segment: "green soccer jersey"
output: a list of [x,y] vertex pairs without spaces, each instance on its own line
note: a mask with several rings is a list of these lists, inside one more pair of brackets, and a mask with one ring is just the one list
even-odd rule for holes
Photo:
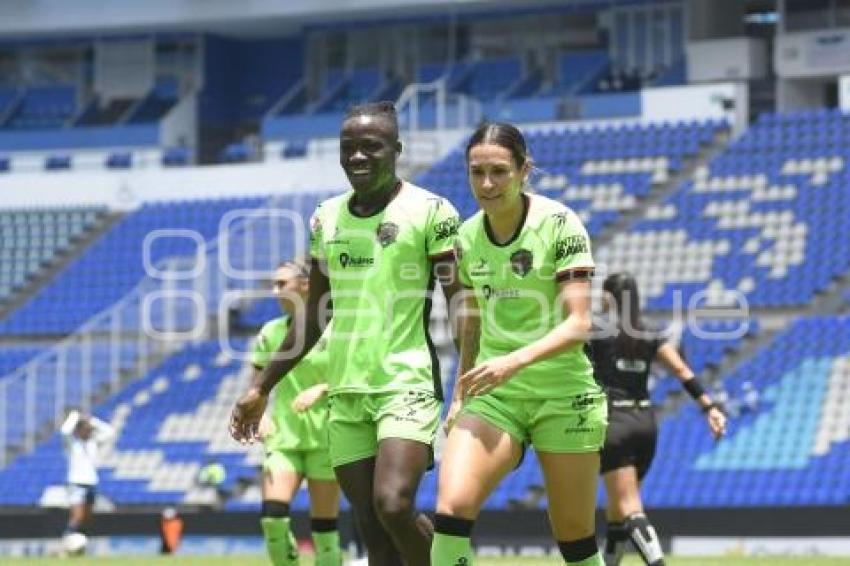
[[[313,386],[327,382],[328,364],[328,356],[325,337],[323,336],[306,356],[273,389],[274,398],[271,418],[275,426],[275,433],[265,441],[266,449],[293,450],[306,450],[325,449],[327,445],[327,397],[323,396],[319,401],[308,410],[300,413],[296,411],[290,406],[299,393]],[[288,333],[291,321],[289,317],[284,316],[267,322],[261,330],[255,342],[251,360],[254,366],[261,369],[268,364]]]
[[[460,279],[463,284],[473,289],[481,314],[481,333],[477,363],[515,351],[543,337],[563,320],[563,310],[557,298],[559,281],[579,271],[586,271],[594,267],[587,232],[575,213],[562,204],[539,195],[527,195],[525,212],[518,231],[510,241],[502,245],[494,243],[484,213],[480,211],[461,226],[456,244]],[[564,352],[526,367],[492,392],[501,396],[526,399],[549,398],[600,391],[593,377],[592,365],[579,344]]]
[[431,269],[432,260],[452,253],[453,242],[460,223],[458,213],[448,201],[404,181],[396,195],[383,210],[369,217],[360,217],[353,214],[349,206],[353,190],[321,203],[311,220],[311,255],[326,262],[333,303],[333,331],[329,337],[330,367],[330,393],[373,393],[397,391],[430,390],[441,398],[442,394],[436,355],[427,330],[430,305],[429,297],[434,285]]

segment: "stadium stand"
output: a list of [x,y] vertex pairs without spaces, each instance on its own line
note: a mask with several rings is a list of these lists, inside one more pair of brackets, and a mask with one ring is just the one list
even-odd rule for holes
[[[168,504],[202,502],[193,480],[200,464],[211,454],[226,467],[228,480],[226,488],[237,493],[225,506],[231,510],[254,509],[259,501],[256,489],[238,490],[239,481],[255,479],[262,454],[232,442],[225,425],[234,399],[243,386],[245,377],[240,372],[240,359],[221,352],[219,341],[209,341],[187,346],[98,407],[94,412],[120,429],[119,440],[104,457],[100,468],[102,493],[116,504]],[[9,503],[19,505],[35,505],[50,486],[62,483],[61,439],[56,435],[30,454],[22,456],[0,473],[0,488],[22,482],[23,486]],[[488,509],[502,509],[512,500],[522,499],[529,486],[540,485],[543,477],[530,450],[525,461],[500,487],[487,504]],[[698,369],[720,362],[724,354],[739,347],[741,338],[709,342],[695,339],[686,332],[684,340],[690,358]],[[691,427],[689,440],[701,435],[708,439],[703,422],[688,407],[672,419],[676,427]],[[419,493],[418,505],[425,509],[433,508],[437,475],[435,471],[426,475]],[[716,332],[730,328],[731,322],[707,321],[702,330]],[[52,419],[53,402],[50,397],[38,405],[44,407],[43,421]],[[236,352],[245,352],[248,340],[235,338],[228,344]],[[309,503],[303,491],[293,503],[293,509],[306,510]],[[17,412],[8,416],[10,427],[22,415]],[[663,383],[672,383],[671,390],[680,387],[674,379],[665,379]],[[107,368],[98,368],[100,375],[108,375]],[[699,446],[710,446],[700,440]]]
[[649,309],[671,309],[679,292],[686,303],[697,293],[705,291],[709,305],[729,304],[735,290],[745,295],[751,305],[760,307],[801,306],[811,301],[815,293],[825,288],[834,277],[850,269],[850,250],[842,230],[850,221],[846,184],[850,117],[834,111],[823,110],[780,115],[763,115],[753,127],[658,207],[647,210],[645,217],[628,232],[617,234],[610,245],[599,252],[598,259],[634,273],[641,285]]
[[[716,122],[651,125],[604,126],[570,130],[531,131],[527,137],[530,152],[539,175],[531,181],[537,192],[566,203],[582,217],[592,237],[597,235],[624,211],[635,208],[642,197],[647,197],[653,184],[665,183],[670,175],[680,169],[685,159],[695,156],[701,149],[709,145],[724,125]],[[419,184],[441,193],[455,203],[463,218],[469,217],[478,207],[467,187],[464,149],[459,147],[417,179]]]
[[[150,231],[161,229],[195,230],[206,240],[217,234],[221,217],[229,210],[258,207],[266,200],[261,198],[209,200],[205,203],[191,202],[173,202],[146,205],[137,211],[128,215],[94,243],[86,253],[71,264],[35,296],[0,323],[0,334],[30,334],[37,333],[68,334],[92,316],[112,304],[127,293],[145,274],[143,262],[143,244]],[[194,242],[185,236],[161,239],[160,244],[151,247],[151,260],[154,264],[164,257],[194,254]]]
[[18,210],[0,210],[0,299],[0,303],[4,302],[25,285],[45,266],[50,264],[59,255],[67,252],[78,238],[95,229],[105,219],[106,211],[104,207],[66,208]]
[[[846,457],[846,424],[840,407],[846,385],[847,318],[808,318],[797,322],[722,382],[729,391],[739,391],[744,380],[752,379],[764,393],[762,411],[740,417],[726,442],[713,446],[698,412],[687,403],[665,418],[656,467],[647,480],[647,505],[662,507],[785,504],[837,504],[846,494],[840,479],[825,470]],[[667,269],[654,268],[657,273],[682,275],[676,257],[690,253],[692,263],[701,257],[682,244],[665,246],[671,226],[707,240],[693,249],[711,252],[728,247],[730,254],[762,229],[762,224],[725,224],[714,217],[729,204],[766,209],[762,220],[783,209],[769,205],[791,199],[795,210],[809,218],[806,242],[835,243],[826,203],[843,203],[838,191],[830,192],[843,170],[843,154],[834,154],[844,137],[844,117],[829,112],[766,117],[659,206],[650,210],[628,235],[615,237],[610,247],[599,252],[603,260],[642,273],[630,258],[664,246]],[[221,423],[239,386],[239,363],[220,354],[216,343],[189,345],[95,410],[124,428],[124,435],[103,463],[103,493],[118,503],[178,503],[192,500],[194,472],[204,457],[215,453],[225,465],[232,482],[255,474],[256,459],[228,441]],[[544,174],[534,182],[538,191],[564,200],[583,214],[593,234],[599,235],[616,216],[605,217],[614,202],[626,210],[639,206],[654,181],[664,180],[716,136],[723,123],[682,123],[657,126],[624,126],[578,130],[539,131],[530,136],[531,150]],[[109,287],[128,290],[142,274],[139,256],[143,234],[156,227],[191,226],[211,239],[224,212],[236,207],[262,207],[264,199],[234,199],[196,203],[173,202],[146,206],[123,220],[76,265],[58,278],[56,290],[46,289],[31,303],[43,305],[45,315],[34,317],[64,330],[115,300],[117,294],[91,304],[103,290],[83,275],[105,276],[93,267],[103,261],[114,272],[118,248],[126,250],[119,262],[131,273],[122,280],[111,275]],[[3,470],[0,483],[19,481],[23,471],[43,466],[16,496],[16,504],[34,504],[49,485],[62,482],[57,462],[58,440],[54,438]],[[475,204],[464,188],[461,148],[421,176],[419,183],[442,190],[467,216]],[[742,337],[709,342],[686,331],[683,342],[687,357],[697,373],[718,367],[726,355],[740,348]],[[505,508],[542,480],[532,454],[488,502],[488,509]],[[60,313],[70,310],[67,298],[50,304],[63,277],[77,289],[97,289],[93,296],[75,302],[86,305],[73,321]],[[251,328],[278,314],[270,300],[243,304],[238,323]],[[273,244],[271,224],[261,222],[251,226],[251,241],[262,244],[253,251],[267,263]],[[778,495],[751,489],[766,473],[771,486],[781,479],[798,479],[801,486]],[[680,387],[674,379],[660,379],[652,396],[660,404]],[[433,504],[436,475],[427,475],[418,502],[424,509]],[[248,490],[227,503],[229,510],[255,507],[257,493]],[[313,194],[292,205],[299,216],[306,217],[321,197]],[[667,307],[650,281],[644,281],[651,308]],[[27,304],[3,324],[24,331]],[[189,253],[190,242],[177,242],[154,257]],[[52,423],[55,408],[48,394],[37,418]],[[807,125],[812,119],[825,126],[826,134],[805,135]],[[825,199],[792,200],[803,190],[817,190]],[[234,254],[236,270],[258,265],[241,254]],[[7,428],[18,436],[20,414],[10,412]],[[730,322],[709,323],[707,331],[729,330]],[[728,244],[722,241],[733,228],[745,234]],[[805,260],[820,258],[816,248],[806,247]],[[757,458],[751,455],[754,445],[772,451]],[[768,239],[786,231],[781,226],[764,234]],[[794,425],[774,426],[776,420],[798,419]],[[307,500],[301,494],[293,506],[303,510]],[[759,331],[757,319],[752,319],[748,337]],[[775,430],[797,431],[786,440]],[[697,288],[713,288],[705,277]],[[628,249],[618,237],[635,240]],[[791,271],[779,281],[789,285]],[[696,485],[710,486],[697,495]],[[838,261],[835,272],[848,269]],[[243,247],[243,238],[229,244]]]
[[178,87],[176,79],[170,78],[163,78],[158,81],[151,91],[132,112],[126,121],[131,124],[137,124],[157,121],[165,115],[177,101],[179,97]]
[[[103,340],[96,342],[85,343],[81,341],[74,345],[57,350],[43,348],[36,355],[27,357],[19,367],[32,368],[25,372],[0,377],[5,400],[16,399],[20,401],[8,404],[2,419],[8,447],[19,451],[25,447],[25,430],[28,425],[40,431],[51,431],[63,410],[59,400],[60,395],[66,407],[83,406],[86,390],[105,392],[122,371],[130,368],[137,355],[137,342],[126,340],[117,345]],[[33,352],[34,346],[16,348],[17,354],[22,357]],[[26,396],[28,387],[37,387],[38,396]],[[112,363],[114,351],[117,347],[116,364]],[[72,379],[60,380],[60,375],[72,376]],[[93,354],[91,358],[86,357],[89,352]],[[28,379],[35,379],[28,385]],[[29,402],[22,401],[29,397]]]
[[60,128],[66,125],[76,110],[76,93],[74,87],[69,85],[35,87],[27,89],[20,98],[4,124],[0,124],[4,128],[16,130],[39,129]]
[[645,499],[651,507],[732,507],[806,505],[846,505],[848,501],[848,479],[844,471],[850,461],[847,405],[850,379],[850,323],[848,317],[808,317],[797,320],[724,380],[727,390],[737,391],[749,379],[761,393],[761,409],[734,420],[729,437],[715,445],[706,431],[702,416],[690,405],[663,423],[655,466],[645,482]]
[[5,346],[0,349],[0,376],[4,376],[21,366],[34,357],[43,350],[43,346],[31,345],[17,345],[13,346]]

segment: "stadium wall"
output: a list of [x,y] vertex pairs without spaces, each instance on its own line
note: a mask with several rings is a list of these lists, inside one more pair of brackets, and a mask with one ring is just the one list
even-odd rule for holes
[[[787,508],[648,510],[666,550],[672,549],[679,555],[714,554],[736,550],[738,554],[770,554],[789,553],[789,544],[794,554],[846,555],[850,547],[850,523],[846,522],[845,509],[838,507],[793,507]],[[510,555],[536,548],[544,552],[554,547],[545,510],[507,510],[503,511],[483,511],[476,523],[474,542],[481,554]],[[14,546],[44,547],[62,531],[66,518],[65,511],[45,510],[22,512],[18,509],[11,513],[0,513],[0,556]],[[186,537],[207,537],[221,541],[260,536],[258,513],[222,512],[211,510],[184,510],[180,513],[184,520]],[[157,537],[160,514],[158,510],[97,513],[91,533],[94,538]],[[309,516],[303,512],[294,512],[293,517],[295,534],[302,539],[309,538]],[[349,513],[343,512],[340,518],[340,531],[343,547],[352,541],[352,522]],[[604,525],[604,515],[600,510],[597,514],[597,525]]]
[[165,169],[160,168],[137,171],[86,171],[51,174],[39,173],[24,173],[0,177],[0,188],[4,208],[23,208],[35,206],[70,205],[79,206],[93,204],[104,205],[117,210],[130,210],[145,202],[168,201],[178,199],[201,199],[213,197],[266,195],[281,192],[312,192],[339,189],[348,185],[338,162],[338,158],[315,161],[310,159],[234,165],[215,165],[200,167]]
[[[354,2],[343,0],[286,0],[254,0],[248,5],[224,1],[208,1],[201,4],[192,0],[149,0],[145,2],[104,2],[100,0],[76,0],[73,10],[68,10],[67,2],[60,0],[40,0],[36,2],[0,2],[0,36],[8,38],[74,34],[82,32],[113,33],[125,33],[152,28],[164,31],[218,27],[222,30],[236,31],[240,25],[264,25],[270,33],[299,22],[306,23],[326,19],[338,22],[371,15],[384,19],[401,17],[407,14],[436,13],[453,13],[458,10],[486,10],[490,8],[505,8],[505,3],[497,0],[361,0]],[[584,0],[576,4],[576,8],[592,8],[610,6],[610,0]],[[525,8],[556,4],[550,0],[525,0]]]
[[777,75],[783,78],[801,78],[833,76],[850,73],[850,28],[808,32],[777,34],[774,55],[774,64]]
[[768,51],[764,41],[756,38],[738,37],[693,42],[689,42],[686,48],[687,52],[687,77],[689,83],[703,83],[711,81],[762,79],[767,75]]

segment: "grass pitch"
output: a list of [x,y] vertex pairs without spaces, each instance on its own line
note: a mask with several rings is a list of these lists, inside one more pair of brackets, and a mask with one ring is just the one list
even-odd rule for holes
[[[5,565],[35,565],[123,566],[268,566],[270,562],[263,556],[247,555],[223,557],[203,556],[183,556],[178,555],[170,557],[115,557],[105,558],[85,557],[60,559],[56,558],[25,558],[18,559],[2,558],[1,562]],[[846,557],[713,557],[680,558],[668,557],[665,562],[671,566],[845,566],[850,563],[850,558]],[[512,557],[508,558],[477,558],[473,566],[552,566],[563,565],[563,561],[552,558],[529,558]],[[627,556],[621,566],[641,566],[642,562],[636,556]],[[313,566],[312,560],[308,558],[302,560],[302,566]]]

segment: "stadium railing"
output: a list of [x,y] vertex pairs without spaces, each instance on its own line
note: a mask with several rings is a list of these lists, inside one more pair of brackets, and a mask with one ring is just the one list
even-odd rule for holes
[[[159,360],[190,342],[218,338],[222,344],[227,340],[226,329],[230,310],[242,306],[245,302],[269,294],[256,288],[280,259],[306,254],[307,228],[295,229],[296,224],[302,225],[317,203],[320,195],[311,193],[270,199],[264,208],[231,211],[222,218],[218,236],[210,242],[199,241],[195,257],[169,257],[149,267],[147,275],[124,297],[88,321],[54,347],[43,352],[13,372],[0,378],[0,469],[9,463],[11,454],[31,451],[44,434],[54,431],[64,417],[65,411],[74,406],[87,410],[105,394],[115,393],[125,381],[143,375]],[[287,222],[293,223],[294,239],[282,241]],[[220,320],[218,336],[214,335],[215,326],[209,323],[216,318]]]

